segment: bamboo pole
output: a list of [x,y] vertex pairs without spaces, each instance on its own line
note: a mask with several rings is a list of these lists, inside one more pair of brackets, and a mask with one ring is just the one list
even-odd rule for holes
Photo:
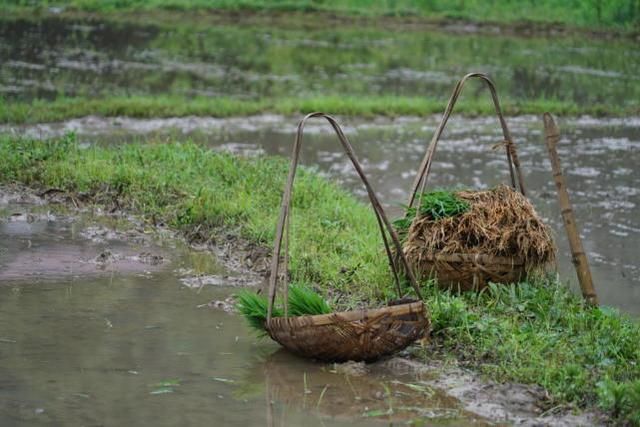
[[556,146],[560,138],[559,130],[552,116],[548,113],[544,113],[543,117],[545,133],[545,139],[550,159],[563,221],[567,234],[572,255],[572,260],[576,270],[583,297],[588,305],[594,306],[598,306],[598,301],[587,259],[578,230],[573,209],[570,202],[564,175],[563,175]]

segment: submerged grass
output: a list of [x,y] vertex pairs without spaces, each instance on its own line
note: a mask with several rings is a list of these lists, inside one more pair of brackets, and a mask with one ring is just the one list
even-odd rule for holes
[[[437,351],[456,358],[496,379],[538,384],[549,390],[549,406],[570,405],[585,408],[600,407],[618,423],[640,424],[640,324],[610,308],[585,308],[580,299],[552,277],[514,286],[491,286],[481,294],[453,294],[425,282],[423,291],[432,314],[433,338],[423,357],[430,358]],[[114,204],[152,220],[163,220],[188,234],[196,230],[206,239],[220,229],[231,230],[259,244],[270,245],[287,167],[284,161],[271,158],[245,159],[211,151],[190,143],[149,144],[81,148],[72,137],[41,141],[0,136],[0,183],[16,182],[40,188],[58,188],[103,204]],[[292,216],[292,239],[291,276],[296,283],[316,284],[323,293],[335,287],[355,300],[375,302],[390,298],[392,285],[374,219],[369,209],[330,182],[304,169],[297,179]]]
[[[291,114],[318,111],[329,111],[334,114],[368,117],[381,116],[424,115],[442,112],[442,99],[432,98],[382,95],[378,96],[319,96],[302,99],[278,97],[273,99],[247,100],[221,97],[188,99],[174,96],[151,96],[109,97],[97,99],[85,98],[58,98],[54,100],[36,100],[29,102],[0,99],[0,123],[23,124],[57,121],[90,115],[97,115],[107,117],[126,116],[139,118],[199,116],[229,117],[234,116],[246,116],[264,113]],[[503,107],[505,112],[510,115],[525,114],[541,114],[549,110],[557,115],[591,114],[597,116],[618,116],[640,114],[640,106],[636,105],[625,107],[615,103],[609,105],[593,103],[580,106],[572,102],[546,99],[524,101],[505,101]],[[457,112],[473,116],[493,113],[493,106],[485,100],[463,100],[456,107]]]

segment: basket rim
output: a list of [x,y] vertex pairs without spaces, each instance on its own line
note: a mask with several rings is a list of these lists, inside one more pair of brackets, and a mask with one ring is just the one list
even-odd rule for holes
[[270,330],[272,326],[279,326],[284,322],[290,323],[294,322],[296,323],[303,320],[306,325],[320,326],[338,323],[350,322],[372,318],[376,318],[388,313],[394,315],[403,315],[415,313],[426,313],[425,303],[421,300],[412,302],[383,307],[372,309],[365,308],[356,310],[352,310],[315,315],[291,316],[287,317],[283,316],[279,317],[274,317],[265,323],[265,327]]

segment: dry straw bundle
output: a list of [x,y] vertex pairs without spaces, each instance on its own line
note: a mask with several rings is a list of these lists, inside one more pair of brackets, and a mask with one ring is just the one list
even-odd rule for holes
[[[486,287],[488,282],[503,283],[516,283],[533,269],[541,269],[555,259],[555,250],[550,230],[542,221],[526,197],[516,150],[500,108],[494,85],[486,75],[474,73],[466,76],[458,82],[420,167],[413,188],[408,211],[417,211],[406,234],[403,250],[411,266],[423,276],[435,277],[440,286],[465,290],[478,290]],[[429,195],[424,191],[437,144],[464,84],[470,78],[478,78],[485,82],[490,91],[503,132],[505,148],[512,186],[501,185],[489,191],[461,191],[454,193],[456,197],[469,206],[464,212],[444,217],[436,217],[424,213],[421,208],[413,208],[415,201]]]

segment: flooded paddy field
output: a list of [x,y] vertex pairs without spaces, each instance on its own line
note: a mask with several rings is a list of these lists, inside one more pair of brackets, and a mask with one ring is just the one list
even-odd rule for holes
[[274,98],[294,95],[302,98],[315,95],[418,96],[444,99],[457,79],[471,70],[489,73],[497,83],[502,96],[514,100],[542,99],[574,102],[579,105],[615,102],[621,107],[633,105],[640,96],[639,75],[640,57],[634,41],[621,39],[614,42],[585,38],[521,37],[412,30],[408,31],[368,28],[272,27],[220,22],[208,25],[191,25],[178,19],[171,25],[117,23],[97,20],[77,21],[52,18],[41,20],[12,20],[6,17],[0,21],[0,94],[8,100],[83,96],[90,97],[142,95],[229,96],[240,99]]
[[[581,117],[559,121],[562,135],[559,151],[566,173],[570,192],[599,293],[603,303],[636,315],[640,314],[640,266],[636,255],[640,249],[640,217],[636,214],[640,200],[640,177],[635,166],[640,160],[640,118],[600,119]],[[218,150],[227,150],[243,155],[288,155],[292,145],[297,118],[266,115],[234,119],[183,118],[142,120],[125,118],[105,119],[92,117],[54,124],[4,127],[2,131],[40,137],[61,135],[67,132],[76,132],[81,142],[88,144],[115,144],[147,139],[156,141],[192,139]],[[368,120],[345,120],[346,130],[376,190],[392,215],[400,213],[419,164],[440,117],[434,116],[425,119],[408,118]],[[502,140],[499,126],[494,118],[458,118],[451,120],[436,153],[430,185],[434,187],[486,188],[509,180],[504,151],[491,148]],[[519,152],[528,193],[537,209],[553,227],[560,251],[558,270],[562,278],[576,284],[565,233],[562,224],[542,133],[541,117],[521,116],[508,119]],[[327,125],[319,121],[308,124],[302,155],[303,162],[344,185],[365,200],[366,194]]]

